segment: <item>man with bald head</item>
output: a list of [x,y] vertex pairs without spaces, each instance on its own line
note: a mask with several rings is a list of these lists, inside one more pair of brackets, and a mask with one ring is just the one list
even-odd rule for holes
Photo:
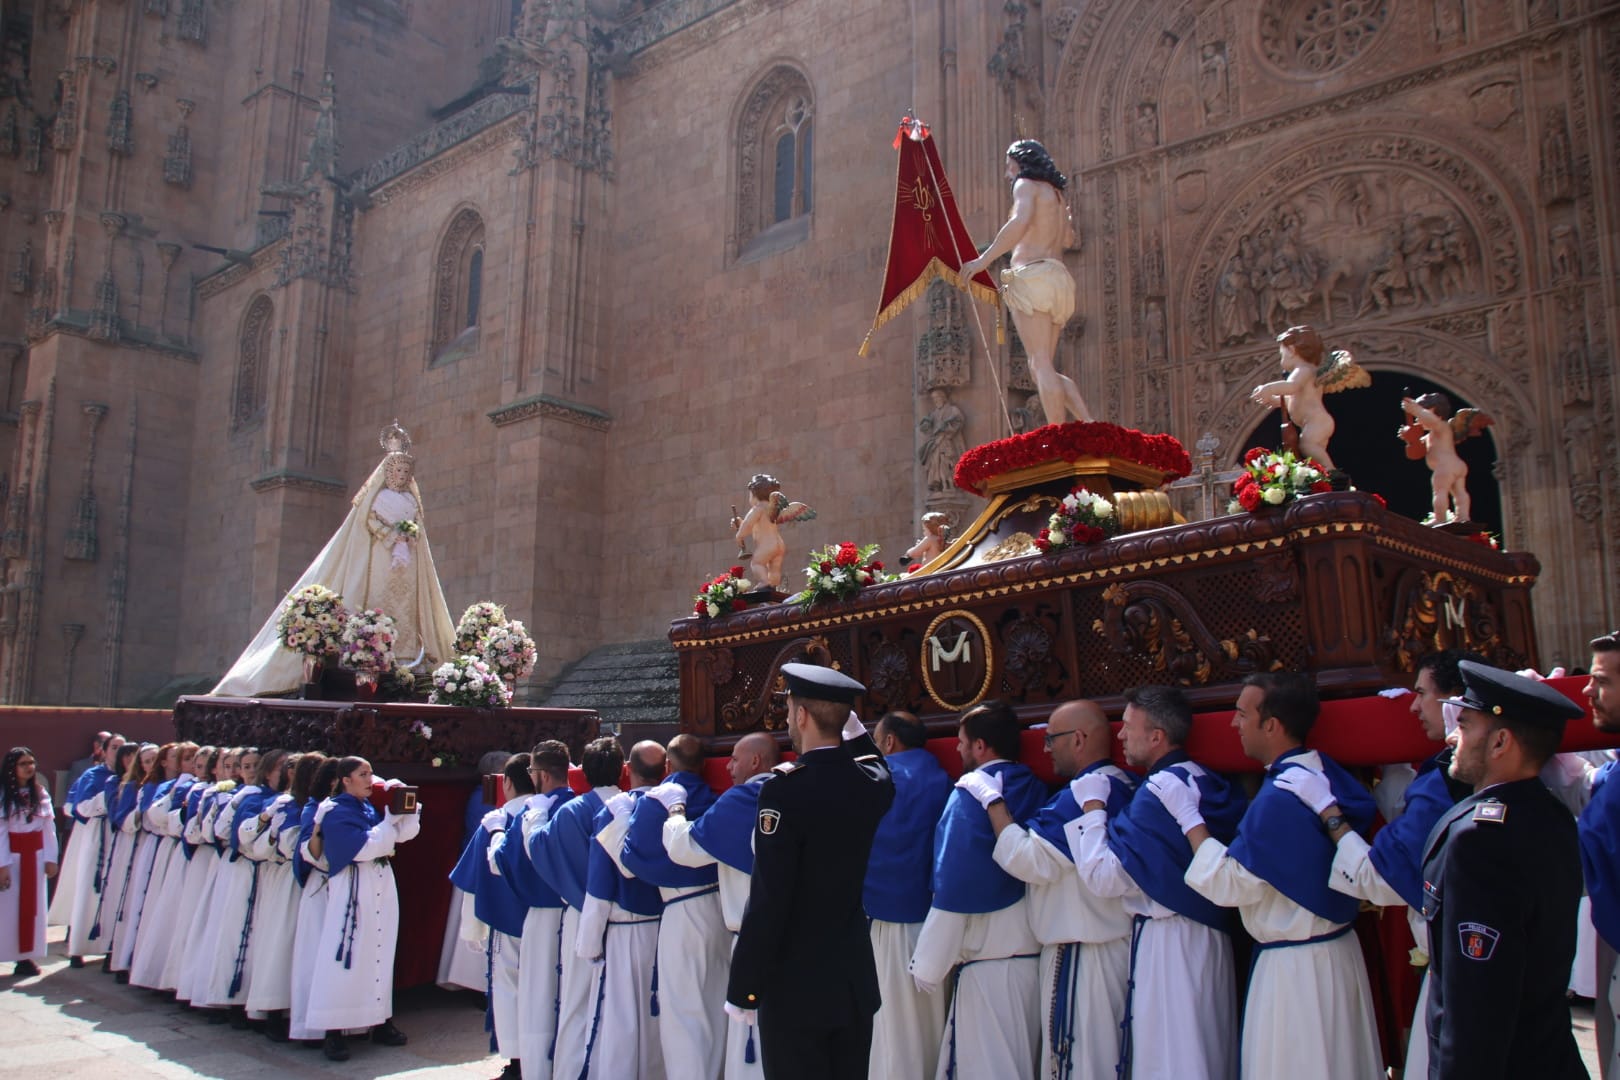
[[660,1077],[664,1075],[656,978],[659,929],[665,906],[658,887],[631,874],[622,864],[620,852],[625,829],[636,802],[665,776],[666,752],[658,742],[644,740],[633,745],[627,759],[631,790],[610,796],[594,819],[588,856],[585,895],[575,943],[575,956],[591,962],[594,969],[594,1010],[588,1029],[585,1066],[580,1075],[598,1077]]
[[[694,869],[711,868],[716,872],[723,937],[724,962],[717,971],[722,1009],[729,970],[729,959],[748,898],[753,861],[753,832],[757,816],[758,791],[781,756],[773,736],[756,731],[739,738],[726,765],[732,784],[699,819],[689,818],[684,787],[676,781],[660,784],[637,806],[627,844],[641,844],[655,838],[673,864]],[[751,1024],[727,1017],[724,1044],[724,1076],[729,1080],[763,1076],[761,1061]]]
[[1041,945],[1040,971],[1042,1034],[1041,1077],[1108,1076],[1117,1062],[1129,964],[1131,920],[1118,897],[1100,897],[1082,885],[1063,830],[1080,817],[1083,802],[1097,798],[1114,814],[1130,802],[1135,781],[1111,762],[1112,731],[1104,711],[1092,701],[1080,700],[1061,704],[1049,717],[1043,741],[1056,776],[1069,782],[1030,819],[1021,824],[1013,821],[1004,801],[993,801],[987,810],[997,839],[992,857],[1003,870],[1025,883],[1031,927]]

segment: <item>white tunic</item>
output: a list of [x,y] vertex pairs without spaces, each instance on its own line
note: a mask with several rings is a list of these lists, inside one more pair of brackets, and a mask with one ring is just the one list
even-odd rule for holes
[[[516,1033],[523,1080],[552,1080],[555,1050],[553,1044],[560,1007],[563,908],[531,907],[526,914],[521,936],[517,939],[518,953],[516,1003]],[[550,795],[539,794],[528,797],[518,822],[509,822],[507,829],[491,839],[487,856],[488,868],[498,877],[501,873],[499,855],[511,832],[511,843],[521,843],[521,818],[532,814],[539,825],[549,816]]]
[[442,944],[436,983],[446,989],[469,989],[483,993],[486,987],[486,960],[485,949],[481,944],[474,946],[461,937],[463,906],[471,903],[471,895],[452,884],[449,909]]
[[[70,923],[76,891],[88,872],[84,869],[85,855],[90,855],[90,865],[93,870],[97,822],[81,822],[74,819],[66,844],[48,911],[48,925],[53,926],[65,926]],[[72,804],[64,803],[63,814],[72,812]]]
[[509,1060],[518,1060],[521,1056],[521,1037],[519,1017],[519,999],[521,972],[521,950],[520,939],[490,928],[487,946],[491,1005],[498,1054]]
[[1005,908],[984,914],[962,914],[931,908],[920,932],[911,965],[914,976],[942,988],[954,968],[957,978],[935,1074],[941,1080],[954,1076],[963,1080],[992,1080],[1012,1076],[1034,1076],[1040,1056],[1038,965],[1039,944],[1029,928],[1027,900],[1021,899]]
[[259,892],[253,915],[252,940],[257,943],[251,951],[246,1007],[250,1015],[258,1018],[270,1012],[290,1008],[292,945],[295,936],[301,891],[293,874],[291,860],[299,829],[296,816],[282,829],[275,828],[276,818],[266,824],[256,815],[241,826],[240,837],[244,849],[251,847],[252,855],[261,861]]
[[193,849],[180,898],[175,931],[171,944],[170,958],[163,975],[165,984],[174,988],[178,1000],[189,1002],[193,999],[201,968],[212,961],[197,948],[206,929],[219,856],[213,837],[218,786],[211,784],[205,787],[197,803],[197,811],[184,824],[183,839]]
[[[254,788],[239,788],[230,803],[221,809],[215,819],[214,835],[225,847],[218,866],[209,914],[200,948],[207,958],[192,999],[194,1005],[213,1008],[244,1004],[247,992],[252,948],[250,898],[255,906],[260,863],[243,844],[234,855],[229,846],[230,835],[235,830],[238,807]],[[234,994],[231,990],[239,959],[243,960],[242,981]],[[245,941],[248,954],[241,952]]]
[[147,810],[132,813],[130,817],[139,819],[140,832],[134,855],[129,881],[113,935],[112,970],[125,971],[132,969],[134,953],[148,897],[154,894],[153,884],[160,883],[164,866],[159,861],[161,855],[165,861],[168,854],[163,845],[164,834],[152,827],[153,810],[162,804],[166,815],[167,797],[160,799],[154,798]]
[[330,888],[325,859],[311,859],[306,847],[302,854],[310,868],[299,897],[290,968],[289,1038],[293,1040],[318,1040],[324,1038],[325,1030],[311,1028],[308,1023],[310,991],[317,966],[317,955],[330,896]]
[[[652,1014],[654,975],[658,964],[661,916],[637,915],[616,903],[587,894],[576,932],[575,955],[592,963],[594,1003],[587,1048],[589,1076],[595,1080],[661,1080],[666,1075],[661,1046],[661,1015]],[[592,842],[608,855],[621,875],[628,877],[619,860],[625,826],[615,820],[598,832]]]
[[[26,959],[42,959],[46,955],[49,897],[44,869],[47,863],[58,863],[60,858],[53,809],[49,796],[41,791],[39,811],[28,817],[20,810],[0,818],[0,866],[9,866],[12,881],[9,888],[0,892],[0,963]],[[11,839],[13,834],[43,834],[41,850],[34,855],[35,914],[31,948],[25,954],[21,949],[20,897],[24,886],[22,880],[23,856],[14,851]]]
[[[93,955],[103,947],[105,936],[92,938],[90,932],[94,923],[111,842],[107,820],[107,801],[104,789],[75,804],[75,813],[87,819],[74,833],[75,841],[87,841],[79,845],[82,858],[76,880],[68,922],[67,950],[70,956]],[[112,928],[110,920],[103,930]]]
[[[176,933],[179,910],[189,864],[182,849],[179,804],[172,798],[172,791],[161,800],[155,800],[147,813],[147,828],[161,836],[158,859],[148,885],[148,895],[143,907],[142,921],[134,944],[130,980],[131,985],[153,989],[173,989],[172,984],[164,985],[163,979]],[[191,774],[184,774],[181,779],[189,779]]]
[[[417,813],[395,816],[390,813],[368,831],[367,838],[352,863],[328,881],[328,898],[315,951],[305,1026],[316,1031],[367,1028],[384,1023],[392,1014],[392,982],[399,927],[398,897],[392,868],[382,860],[392,855],[397,844],[413,839],[420,831],[420,804]],[[352,941],[352,956],[344,945],[347,962],[335,959],[341,942]],[[351,912],[350,896],[354,897],[352,929],[344,926]]]
[[1067,824],[1065,830],[1080,881],[1092,896],[1117,899],[1136,922],[1134,988],[1127,1006],[1131,1019],[1131,1080],[1230,1080],[1235,1070],[1237,1017],[1233,955],[1229,936],[1157,903],[1141,891],[1107,843],[1105,810],[1094,810]]
[[946,1030],[947,994],[943,989],[934,993],[920,993],[910,973],[910,962],[924,923],[899,923],[873,919],[870,926],[881,1004],[873,1019],[873,1031],[868,1076],[871,1080],[882,1080],[902,1076],[933,1077]]
[[[1042,837],[1014,823],[1001,831],[992,854],[997,864],[1010,875],[1025,882],[1031,929],[1042,946],[1040,972],[1042,1045],[1040,1077],[1106,1077],[1118,1062],[1129,966],[1131,919],[1118,897],[1100,897],[1083,887],[1072,860]],[[1072,1041],[1065,1071],[1053,1031],[1060,965],[1068,1004],[1065,1039]]]
[[1348,1080],[1374,1080],[1385,1076],[1374,1024],[1370,989],[1358,941],[1352,932],[1326,942],[1306,943],[1308,939],[1329,934],[1342,927],[1305,909],[1227,855],[1226,846],[1210,838],[1199,847],[1184,877],[1189,886],[1216,904],[1238,909],[1245,927],[1257,943],[1294,942],[1299,944],[1263,950],[1253,965],[1245,1008],[1240,1052],[1241,1076],[1261,1080],[1279,1077],[1319,1077]]
[[97,938],[100,950],[112,957],[118,948],[117,935],[120,911],[127,908],[129,899],[128,888],[133,867],[135,851],[139,844],[141,814],[133,809],[125,816],[121,825],[113,827],[110,816],[107,820],[109,843],[102,893],[94,912],[94,918],[101,931]]

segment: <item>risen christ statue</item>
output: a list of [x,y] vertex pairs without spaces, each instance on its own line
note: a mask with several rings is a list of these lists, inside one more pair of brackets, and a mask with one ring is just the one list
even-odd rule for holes
[[1058,340],[1076,305],[1075,282],[1060,258],[1072,235],[1068,212],[1062,194],[1068,183],[1042,144],[1034,140],[1018,140],[1007,149],[1005,175],[1012,183],[1013,205],[1009,218],[984,253],[962,265],[960,277],[965,282],[1002,255],[1011,252],[1011,267],[1001,272],[1001,290],[1025,352],[1047,422],[1057,424],[1069,417],[1087,422],[1093,418],[1073,380],[1055,371],[1054,360]]

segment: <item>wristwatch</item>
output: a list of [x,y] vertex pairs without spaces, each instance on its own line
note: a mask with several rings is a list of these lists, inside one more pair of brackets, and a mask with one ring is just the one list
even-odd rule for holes
[[1325,832],[1330,835],[1337,830],[1349,824],[1347,818],[1341,814],[1335,814],[1322,821],[1322,825]]

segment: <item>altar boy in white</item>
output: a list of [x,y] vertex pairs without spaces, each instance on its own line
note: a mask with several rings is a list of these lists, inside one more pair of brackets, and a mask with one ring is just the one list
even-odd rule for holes
[[1136,782],[1111,762],[1112,733],[1102,708],[1087,700],[1061,704],[1049,718],[1043,742],[1058,777],[1074,780],[1023,825],[1014,822],[1003,801],[987,808],[997,838],[993,856],[998,866],[1025,883],[1031,926],[1041,946],[1042,1077],[1066,1080],[1070,1077],[1106,1077],[1117,1063],[1129,964],[1131,920],[1118,898],[1097,896],[1081,886],[1063,830],[1068,823],[1079,818],[1085,801],[1102,801],[1112,815],[1129,804]]
[[1311,810],[1275,781],[1287,770],[1303,768],[1326,775],[1337,803],[1357,830],[1364,832],[1376,812],[1370,793],[1333,761],[1302,746],[1319,710],[1316,690],[1309,676],[1270,672],[1246,677],[1233,722],[1246,754],[1268,769],[1230,847],[1213,838],[1199,814],[1199,788],[1173,776],[1155,776],[1148,785],[1187,836],[1195,854],[1184,878],[1189,886],[1216,904],[1237,908],[1258,950],[1246,1001],[1239,1057],[1241,1077],[1257,1079],[1316,1076],[1347,1080],[1371,1080],[1385,1076],[1374,1027],[1370,990],[1361,952],[1353,931],[1358,901],[1328,887],[1336,848]]

